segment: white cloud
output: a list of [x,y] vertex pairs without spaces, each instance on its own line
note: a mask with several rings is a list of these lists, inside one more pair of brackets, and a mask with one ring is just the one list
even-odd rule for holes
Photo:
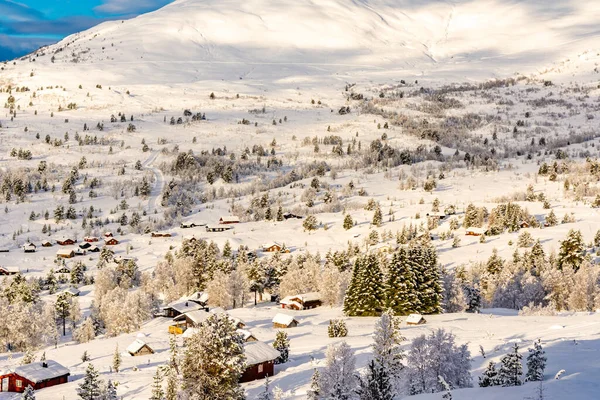
[[172,2],[174,0],[104,0],[103,4],[99,5],[94,10],[99,13],[110,15],[116,15],[137,14],[146,12],[157,9]]

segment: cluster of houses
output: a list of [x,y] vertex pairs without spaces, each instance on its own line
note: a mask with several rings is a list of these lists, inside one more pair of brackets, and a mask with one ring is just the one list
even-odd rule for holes
[[[85,255],[89,252],[100,252],[100,248],[98,245],[101,238],[86,236],[83,241],[75,247],[59,249],[56,254],[57,258],[69,259],[77,256],[81,256]],[[105,232],[102,239],[104,246],[114,246],[119,244],[119,240],[115,238],[111,232]],[[56,244],[63,247],[76,245],[76,241],[68,236],[62,236],[55,240]],[[27,243],[22,246],[24,253],[35,253],[37,250],[37,246],[33,243]],[[41,242],[41,247],[52,247],[53,243],[49,240],[45,240]]]

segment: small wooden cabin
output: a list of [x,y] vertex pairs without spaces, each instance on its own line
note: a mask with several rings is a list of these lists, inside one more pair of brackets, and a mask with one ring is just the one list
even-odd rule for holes
[[469,236],[481,236],[485,234],[486,230],[484,228],[472,227],[468,227],[470,228],[466,228],[466,235]]
[[100,248],[94,245],[92,245],[88,250],[88,251],[93,252],[100,252]]
[[61,384],[67,383],[70,372],[67,368],[52,360],[47,360],[40,362],[35,362],[17,367],[12,371],[8,371],[0,375],[0,388],[2,392],[16,392],[21,393],[29,386],[36,390]]
[[72,239],[67,237],[62,237],[56,240],[57,244],[62,245],[60,246],[74,245],[75,243],[76,242]]
[[43,240],[41,244],[42,246],[43,247],[52,247],[52,243],[48,240],[44,240],[44,242]]
[[81,249],[86,250],[93,246],[92,245],[90,242],[85,242],[85,240],[82,244],[81,242],[78,247]]
[[219,223],[220,224],[235,224],[240,223],[240,221],[239,217],[235,216],[224,216],[220,218]]
[[284,213],[283,216],[285,220],[292,219],[301,219],[304,217],[297,215],[287,212],[288,213]]
[[187,229],[192,228],[205,226],[207,224],[203,223],[199,223],[191,221],[187,222],[182,222],[179,226],[183,229]]
[[174,318],[182,314],[188,313],[192,311],[203,309],[204,307],[199,304],[192,301],[182,301],[180,302],[176,302],[172,303],[165,307],[163,307],[163,316],[171,318]]
[[15,275],[21,272],[19,267],[7,266],[0,266],[0,275],[4,276],[9,275]]
[[258,341],[256,337],[248,330],[242,329],[238,329],[235,331],[242,335],[243,340],[245,343],[250,342],[256,342]]
[[75,255],[78,256],[83,256],[87,254],[87,250],[82,249],[78,248],[74,250]]
[[172,234],[167,232],[152,232],[151,235],[151,237],[156,238],[165,238],[172,237]]
[[131,344],[127,347],[127,352],[133,356],[142,356],[152,354],[156,353],[155,352],[149,345],[142,340],[138,338]]
[[406,320],[406,324],[409,325],[421,325],[426,323],[426,321],[422,315],[418,314],[410,314],[407,318]]
[[71,271],[66,265],[62,265],[54,272],[64,274],[69,274]]
[[280,303],[284,309],[287,308],[287,309],[302,310],[311,309],[322,305],[321,295],[317,292],[309,292],[311,293],[300,294],[296,295],[288,296],[281,300]]
[[75,257],[75,253],[73,249],[61,249],[57,251],[56,256],[58,258],[69,259]]
[[23,249],[25,253],[35,253],[36,251],[36,245],[31,243],[25,243],[27,244],[23,245]]
[[273,328],[285,329],[290,328],[297,327],[299,323],[293,316],[288,315],[280,313],[276,314],[272,321],[273,325]]
[[110,246],[118,245],[119,243],[119,242],[116,238],[112,237],[108,238],[107,237],[104,241],[104,244]]
[[270,243],[264,244],[262,247],[264,252],[281,252],[283,248],[284,247],[280,244],[276,242],[272,242]]
[[85,238],[84,236],[84,241],[90,243],[98,242],[99,240],[99,238],[98,237],[94,237],[86,236]]
[[105,237],[103,238],[109,238],[113,237],[113,236],[112,232],[105,232],[103,236]]
[[437,219],[441,221],[445,219],[446,218],[446,214],[443,212],[430,212],[425,215],[428,217]]
[[244,351],[246,358],[246,368],[240,379],[240,383],[247,382],[259,379],[264,379],[265,377],[274,375],[274,368],[275,360],[280,357],[280,352],[272,347],[262,342],[256,341],[254,342],[249,342],[244,344]]
[[74,296],[76,297],[80,295],[80,290],[74,287],[69,287],[62,291],[62,293],[67,294],[70,296]]

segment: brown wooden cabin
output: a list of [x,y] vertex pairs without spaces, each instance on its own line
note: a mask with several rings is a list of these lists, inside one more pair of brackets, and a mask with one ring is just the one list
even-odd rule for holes
[[411,314],[407,317],[406,321],[406,325],[422,325],[426,323],[426,321],[422,315],[418,314]]
[[61,258],[68,259],[73,258],[75,255],[75,253],[73,249],[62,249],[56,252],[58,253],[56,254],[57,258]]
[[52,247],[52,243],[48,240],[45,240],[41,243],[42,247]]
[[9,275],[15,275],[19,273],[20,271],[19,267],[4,267],[0,266],[0,275],[4,276]]
[[156,238],[165,238],[172,237],[172,234],[167,232],[166,233],[158,232],[152,232],[151,235],[151,237]]
[[133,356],[142,356],[147,355],[154,354],[155,352],[149,345],[142,340],[137,338],[134,342],[127,347],[127,352]]
[[266,252],[278,252],[282,251],[283,247],[278,243],[274,242],[272,243],[264,244],[263,247],[263,251]]
[[64,238],[64,237],[56,240],[57,244],[62,245],[60,246],[74,245],[75,243],[75,241],[73,239],[69,238]]
[[232,229],[232,227],[228,226],[206,226],[206,231],[209,232],[223,232]]
[[113,237],[113,236],[112,232],[105,232],[103,236],[105,237],[103,238],[109,238]]
[[56,362],[51,360],[40,362],[35,362],[17,367],[12,371],[0,375],[0,391],[5,392],[16,392],[21,393],[29,386],[36,390],[61,384],[67,383],[70,372],[67,368]]
[[240,223],[240,221],[239,217],[235,216],[224,216],[219,219],[219,224],[235,224]]
[[174,318],[182,314],[189,313],[187,312],[203,309],[205,308],[203,306],[193,301],[188,300],[184,301],[172,303],[165,307],[163,307],[163,316],[165,317]]
[[486,230],[483,228],[473,227],[469,227],[471,228],[466,228],[466,235],[469,236],[481,236],[485,234]]
[[36,245],[31,243],[28,243],[23,246],[24,253],[35,253],[36,251]]
[[118,245],[119,243],[119,242],[116,238],[112,237],[104,240],[104,244],[107,245],[111,246]]
[[98,242],[99,240],[99,238],[97,237],[84,237],[84,241],[90,243]]
[[320,294],[317,292],[312,292],[310,293],[300,294],[296,295],[288,296],[280,301],[282,308],[297,310],[303,310],[315,308],[321,306],[322,302]]
[[246,368],[240,379],[241,383],[265,378],[274,375],[274,367],[275,361],[280,355],[279,351],[263,342],[256,341],[254,342],[249,342],[244,344],[244,352],[246,356]]
[[272,321],[273,325],[273,328],[284,329],[290,328],[297,327],[299,323],[296,319],[291,316],[284,314],[278,313],[280,314],[276,314]]

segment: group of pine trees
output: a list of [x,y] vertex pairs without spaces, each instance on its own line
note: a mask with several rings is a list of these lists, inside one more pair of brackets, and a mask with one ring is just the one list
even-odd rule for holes
[[[402,247],[393,254],[389,262],[373,254],[358,256],[355,262],[351,281],[344,300],[344,312],[350,316],[373,316],[378,315],[385,309],[389,308],[397,315],[405,315],[415,312],[425,314],[441,313],[442,289],[436,251],[430,246],[413,245],[408,247]],[[382,267],[382,263],[387,263],[385,275]]]
[[[515,343],[511,352],[502,357],[499,370],[496,369],[496,364],[491,360],[483,374],[479,379],[479,387],[502,386],[506,387],[511,386],[519,386],[523,384],[522,378],[523,374],[522,356],[519,352],[519,345]],[[533,343],[534,347],[530,348],[526,363],[527,367],[525,382],[543,381],[544,377],[544,372],[547,359],[539,339]]]

